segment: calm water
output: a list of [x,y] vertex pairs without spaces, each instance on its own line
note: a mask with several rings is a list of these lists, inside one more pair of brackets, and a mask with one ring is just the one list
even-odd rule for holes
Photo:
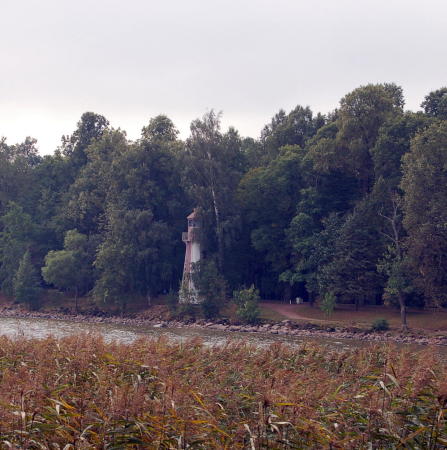
[[[314,338],[291,336],[274,335],[266,333],[241,333],[202,329],[182,328],[159,328],[147,326],[136,327],[132,326],[115,324],[107,324],[79,323],[60,320],[36,319],[24,319],[4,318],[0,317],[0,335],[6,335],[12,337],[22,336],[29,338],[43,338],[49,336],[62,337],[74,334],[87,333],[97,333],[103,336],[106,341],[116,341],[124,343],[129,343],[141,337],[158,337],[162,335],[174,340],[183,340],[200,337],[206,345],[215,345],[225,342],[229,339],[234,340],[243,340],[252,344],[263,346],[269,345],[275,342],[282,342],[291,345],[296,345],[311,341],[325,344],[339,349],[364,347],[372,344],[367,342],[353,339],[334,339],[318,337]],[[435,347],[440,353],[447,356],[447,347]],[[410,347],[416,351],[422,350],[425,346],[411,344]],[[400,347],[408,347],[408,344],[399,344]]]

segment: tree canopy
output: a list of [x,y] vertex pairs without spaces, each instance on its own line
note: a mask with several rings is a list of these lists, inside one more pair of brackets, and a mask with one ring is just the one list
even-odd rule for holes
[[[362,85],[342,98],[337,109],[325,115],[313,112],[309,106],[298,105],[289,111],[279,110],[260,132],[259,137],[242,137],[235,128],[221,129],[221,114],[212,110],[192,122],[189,137],[182,141],[172,120],[164,114],[151,118],[133,142],[122,129],[113,129],[103,115],[85,112],[71,135],[62,137],[61,146],[51,155],[39,156],[36,140],[30,137],[14,145],[0,138],[0,285],[4,295],[26,297],[23,286],[54,287],[81,295],[92,293],[99,301],[114,302],[124,307],[137,296],[152,297],[179,287],[185,250],[180,237],[186,226],[186,216],[197,206],[202,214],[202,245],[206,277],[218,280],[219,291],[243,290],[248,285],[263,298],[290,298],[298,296],[312,302],[324,298],[358,305],[388,303],[399,305],[404,314],[407,305],[447,305],[447,267],[444,260],[447,249],[447,87],[429,92],[421,104],[423,111],[405,111],[402,88],[392,83]],[[208,288],[203,285],[209,305],[215,306]],[[31,267],[42,268],[42,279]]]

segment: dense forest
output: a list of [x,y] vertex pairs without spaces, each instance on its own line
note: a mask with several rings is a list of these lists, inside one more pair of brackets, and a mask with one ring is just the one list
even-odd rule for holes
[[220,115],[212,111],[191,123],[190,136],[182,142],[172,121],[162,114],[151,119],[135,142],[128,139],[124,130],[111,128],[107,119],[97,113],[85,112],[71,135],[62,137],[60,147],[51,155],[40,156],[33,137],[14,145],[0,138],[0,282],[2,294],[35,305],[40,290],[51,287],[72,292],[75,297],[89,293],[102,302],[131,302],[135,296],[153,297],[179,287],[183,267],[184,247],[180,233],[186,229],[186,217],[194,207],[200,207],[205,261],[225,282],[227,291],[254,284],[263,298],[287,299],[299,296],[311,303],[330,294],[340,303],[381,304],[440,307],[447,305],[447,92],[447,87],[429,93],[422,102],[422,112],[405,111],[402,88],[394,84],[371,84],[357,88],[342,98],[337,109],[326,115],[316,114],[308,107],[298,106],[288,113],[281,109],[262,130],[258,139],[241,137],[236,129],[221,130]]

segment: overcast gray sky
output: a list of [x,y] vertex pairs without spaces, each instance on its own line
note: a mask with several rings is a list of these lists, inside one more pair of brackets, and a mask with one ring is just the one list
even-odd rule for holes
[[447,0],[119,0],[0,0],[0,136],[6,136],[11,144],[29,135],[37,138],[42,153],[52,153],[59,144],[61,135],[72,133],[83,111],[93,111],[105,115],[113,126],[126,129],[130,138],[137,138],[141,129],[150,118],[160,113],[168,114],[186,138],[191,120],[212,108],[223,111],[223,126],[234,125],[243,135],[257,137],[262,127],[280,107],[289,110],[298,104],[326,113],[336,107],[341,97],[356,87],[372,82],[395,82],[403,87],[408,109],[417,110],[426,93],[447,84]]

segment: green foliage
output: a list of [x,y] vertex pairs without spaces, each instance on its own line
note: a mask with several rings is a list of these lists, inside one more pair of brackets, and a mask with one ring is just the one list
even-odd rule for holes
[[149,124],[142,129],[142,139],[152,142],[164,143],[169,142],[175,142],[179,133],[172,121],[168,117],[164,115],[159,115],[154,118],[150,119]]
[[202,260],[198,263],[194,265],[193,274],[194,285],[201,300],[201,306],[204,317],[208,319],[214,318],[218,316],[221,308],[226,299],[226,282],[218,270],[216,262],[212,260]]
[[384,297],[385,303],[390,303],[394,305],[399,304],[399,296],[406,296],[414,292],[415,289],[412,283],[412,279],[414,276],[411,272],[408,260],[396,254],[396,249],[390,244],[384,254],[383,259],[380,260],[378,266],[378,271],[385,274],[387,277],[387,281],[384,290]]
[[[195,207],[202,208],[202,249],[206,259],[215,259],[217,271],[230,287],[257,285],[264,298],[291,298],[302,295],[312,301],[332,291],[339,302],[374,303],[384,301],[399,304],[404,316],[406,304],[447,305],[447,274],[442,256],[447,252],[446,213],[446,87],[429,93],[422,104],[424,112],[405,112],[401,87],[390,83],[362,85],[342,98],[338,109],[325,116],[299,105],[287,113],[281,109],[264,128],[259,139],[241,138],[236,129],[221,130],[220,115],[212,111],[191,123],[191,134],[183,143],[173,122],[164,115],[155,116],[143,127],[140,139],[130,141],[123,130],[111,128],[105,117],[89,111],[82,115],[72,135],[63,137],[61,146],[53,155],[39,156],[35,138],[13,145],[0,138],[0,286],[4,295],[14,295],[13,280],[25,251],[30,248],[36,266],[44,266],[45,279],[61,289],[86,293],[92,289],[99,300],[120,304],[124,310],[126,302],[142,296],[152,298],[177,286],[182,274],[184,247],[180,238],[187,214]],[[204,305],[206,316],[217,315],[216,301],[209,296]],[[62,243],[74,228],[79,231],[72,242]],[[394,199],[403,198],[394,217]]]
[[94,140],[83,152],[86,159],[85,163],[79,167],[79,171],[67,194],[63,212],[63,220],[72,228],[78,229],[81,233],[90,234],[98,233],[102,230],[105,213],[109,199],[113,199],[116,193],[115,188],[118,181],[113,171],[119,170],[121,166],[118,162],[129,148],[125,134],[119,130],[105,131],[99,140]]
[[77,302],[78,294],[84,294],[92,287],[93,279],[93,268],[92,266],[94,255],[89,246],[88,237],[75,230],[70,230],[65,234],[64,246],[64,250],[56,251],[50,251],[45,258],[45,264],[42,270],[42,276],[47,283],[52,284],[60,289],[70,291],[75,295],[76,309],[78,308]]
[[61,251],[50,251],[45,258],[45,265],[42,269],[42,274],[44,279],[47,283],[52,284],[58,288],[70,290],[71,289],[75,290],[78,285],[78,262],[72,252],[63,250]]
[[325,118],[319,113],[314,116],[310,108],[297,105],[288,115],[282,109],[272,118],[270,123],[264,127],[261,133],[262,152],[258,150],[256,168],[260,165],[267,165],[279,156],[281,149],[286,146],[297,146],[304,148],[309,139],[313,137],[319,128],[323,126],[325,122]]
[[105,239],[99,246],[95,262],[95,268],[99,271],[99,276],[94,288],[94,296],[101,302],[121,305],[120,306],[123,313],[126,309],[127,301],[131,292],[135,289],[135,277],[137,270],[136,266],[138,262],[136,253],[137,249],[132,245],[133,241],[131,237],[133,235],[130,221],[135,218],[133,214],[129,214],[124,210],[113,209],[111,208],[107,211],[108,221],[108,227]]
[[0,216],[5,214],[9,203],[13,202],[27,208],[32,208],[36,200],[37,191],[35,188],[39,181],[35,174],[37,168],[42,160],[38,153],[36,139],[27,137],[24,142],[18,144],[12,145],[7,144],[6,138],[0,137]]
[[63,136],[62,141],[62,154],[68,158],[71,171],[74,176],[80,169],[87,161],[87,148],[96,140],[100,139],[109,126],[109,122],[104,116],[90,112],[86,112],[81,117],[76,129],[71,136]]
[[370,84],[356,89],[341,99],[335,125],[336,133],[334,137],[324,137],[314,142],[310,147],[310,155],[315,165],[316,170],[320,172],[328,172],[332,170],[339,170],[353,175],[358,181],[358,187],[363,196],[371,190],[374,175],[373,170],[372,152],[379,134],[380,127],[393,117],[402,113],[403,101],[401,88],[391,84]]
[[190,319],[195,320],[199,311],[199,310],[198,306],[191,303],[181,303],[176,310],[177,314],[176,314],[179,319]]
[[336,296],[331,292],[326,292],[323,297],[319,305],[320,308],[328,318],[331,316],[335,308],[336,304]]
[[249,288],[245,289],[241,289],[233,292],[233,300],[237,307],[236,314],[239,319],[246,323],[252,324],[257,323],[259,319],[260,311],[258,305],[260,299],[259,292],[253,285]]
[[[174,280],[180,276],[183,248],[180,238],[187,209],[184,192],[180,184],[180,162],[176,156],[178,144],[172,140],[173,136],[160,131],[153,136],[154,131],[146,130],[143,138],[135,145],[128,143],[123,133],[113,132],[107,133],[88,150],[90,159],[80,176],[92,189],[87,211],[79,211],[78,217],[85,217],[84,212],[89,211],[91,227],[95,230],[102,226],[102,241],[98,248],[95,264],[99,276],[94,289],[95,296],[102,301],[120,304],[123,310],[131,293],[154,296],[171,287]],[[99,183],[91,184],[90,175],[97,176]],[[151,127],[158,128],[156,124],[152,123]],[[83,195],[83,188],[78,195]]]
[[0,233],[0,275],[1,290],[7,295],[14,296],[14,277],[19,267],[20,262],[27,249],[31,244],[33,238],[34,230],[31,216],[25,212],[20,205],[10,202],[5,213],[0,219],[2,230]]
[[26,303],[32,309],[38,309],[39,305],[39,299],[41,292],[40,282],[37,273],[33,264],[32,264],[30,252],[26,251],[21,260],[17,271],[15,275],[13,284],[15,297],[17,302]]
[[179,305],[179,294],[175,292],[171,289],[171,291],[170,289],[166,298],[166,303],[171,313],[176,313]]
[[194,205],[201,208],[204,232],[202,239],[209,252],[216,255],[219,270],[223,272],[227,254],[230,259],[232,254],[228,250],[228,235],[236,233],[239,220],[235,199],[236,190],[245,168],[245,159],[241,149],[241,140],[237,131],[233,127],[223,134],[220,128],[220,115],[211,110],[200,119],[194,120],[191,124],[191,135],[185,143],[185,151],[183,156],[184,172],[184,184],[190,198],[194,201]]
[[403,175],[401,186],[404,192],[403,202],[404,218],[403,222],[408,236],[406,242],[408,250],[408,260],[413,269],[415,285],[421,289],[427,302],[436,306],[447,304],[447,267],[444,263],[444,257],[447,251],[447,121],[442,121],[434,124],[413,138],[411,145],[411,151],[403,157]]
[[385,319],[381,318],[377,318],[372,324],[371,329],[374,331],[386,331],[390,329],[389,322]]
[[319,277],[319,283],[321,291],[332,291],[341,303],[355,303],[357,307],[367,302],[372,302],[376,294],[380,289],[384,279],[377,271],[377,261],[382,253],[383,239],[380,234],[377,226],[378,216],[373,202],[364,201],[350,214],[345,219],[336,233],[336,239],[333,243],[333,249],[328,261],[321,269]]
[[[291,220],[300,197],[300,190],[303,186],[303,180],[301,176],[303,157],[303,150],[296,146],[283,148],[282,153],[266,167],[250,170],[241,181],[238,192],[238,198],[242,208],[245,225],[250,231],[249,236],[251,245],[256,251],[252,262],[252,270],[272,273],[270,283],[276,287],[281,273],[289,268],[290,264],[291,248],[286,232]],[[282,293],[273,291],[270,295],[282,295]]]
[[402,166],[401,162],[403,155],[409,152],[411,139],[419,132],[423,130],[430,125],[431,119],[421,113],[406,112],[405,114],[391,117],[379,130],[378,137],[374,147],[371,151],[374,165],[374,170],[376,182],[380,179],[384,182],[389,190],[394,191],[398,188],[402,175]]
[[447,120],[447,87],[444,87],[432,92],[425,97],[424,101],[421,105],[425,112],[428,116],[435,117],[440,119]]

